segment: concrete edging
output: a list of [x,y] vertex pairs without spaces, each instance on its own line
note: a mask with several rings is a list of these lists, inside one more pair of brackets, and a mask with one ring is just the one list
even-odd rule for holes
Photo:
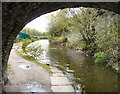
[[51,90],[54,92],[75,92],[75,91],[72,86],[68,79],[62,72],[62,71],[59,70],[55,67],[51,67],[51,69],[53,73],[51,77],[51,86],[52,84]]

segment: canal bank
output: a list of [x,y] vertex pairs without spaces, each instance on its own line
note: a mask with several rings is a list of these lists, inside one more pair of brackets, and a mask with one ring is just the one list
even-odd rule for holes
[[[41,67],[36,64],[27,60],[26,60],[22,58],[18,55],[16,53],[16,49],[22,52],[22,51],[21,47],[22,43],[17,43],[16,45],[15,43],[11,52],[10,58],[9,59],[9,63],[11,66],[10,73],[12,74],[9,74],[9,82],[5,87],[5,91],[8,92],[74,92],[74,90],[66,76],[61,72],[63,71],[59,71],[56,67],[51,67],[52,73],[53,74],[51,74]],[[37,80],[39,79],[40,81]],[[38,68],[36,67],[38,66]],[[36,73],[37,71],[37,75]],[[22,79],[21,77],[22,75]],[[19,61],[16,61],[17,60]],[[32,74],[33,73],[35,74]]]
[[51,92],[53,91],[49,88],[51,88],[51,84],[50,75],[52,75],[43,68],[34,63],[23,58],[19,55],[16,53],[16,49],[19,49],[21,46],[21,44],[17,43],[19,44],[14,44],[13,48],[12,48],[8,62],[11,66],[10,71],[10,73],[8,77],[8,82],[5,86],[5,92],[12,92],[10,93],[15,92],[13,93],[18,92]]
[[52,74],[51,79],[51,83],[52,87],[51,88],[53,92],[75,92],[71,84],[68,79],[62,72],[62,71],[59,70],[55,67],[51,67],[53,73]]
[[[63,73],[67,78],[72,85],[76,93],[77,92],[112,92],[118,92],[118,81],[119,79],[117,74],[101,65],[94,64],[94,62],[91,57],[85,55],[80,53],[79,51],[66,48],[66,47],[55,45],[51,45],[48,40],[40,40],[33,43],[40,44],[44,50],[40,58],[39,59],[40,62],[49,63],[52,67],[56,67],[63,72]],[[58,75],[63,75],[61,74],[53,74],[53,76]],[[56,90],[54,91],[59,90],[54,87],[54,89]],[[52,79],[51,77],[50,79]],[[52,87],[51,89],[53,89]],[[54,83],[53,85],[54,86]]]
[[109,69],[102,65],[96,64],[95,64],[93,59],[90,57],[83,54],[81,54],[79,50],[76,50],[70,49],[64,46],[54,45],[50,44],[48,40],[41,40],[35,43],[40,44],[45,49],[43,53],[42,54],[42,58],[39,59],[39,61],[43,61],[50,64],[51,66],[56,67],[63,72],[63,73],[69,80],[69,81],[72,85],[75,91],[80,92],[82,89],[82,92],[118,92],[118,79],[119,81],[118,75]]
[[[42,42],[40,44],[42,44],[41,47],[43,51],[40,59],[40,62],[42,62],[47,65],[50,66],[51,70],[52,73],[50,79],[51,77],[51,90],[54,92],[75,92],[75,91],[72,86],[68,79],[62,72],[63,71],[58,70],[57,67],[51,65],[51,62],[50,64],[49,60],[46,59],[45,61],[46,53],[47,48],[46,50],[46,48],[48,44],[50,43],[46,42],[45,44],[43,40],[43,42],[41,41],[38,42]],[[27,46],[36,45],[36,43],[39,41],[37,41],[35,42],[30,44]],[[47,45],[43,45],[46,44],[47,44]],[[37,46],[38,45],[39,45],[38,43]]]

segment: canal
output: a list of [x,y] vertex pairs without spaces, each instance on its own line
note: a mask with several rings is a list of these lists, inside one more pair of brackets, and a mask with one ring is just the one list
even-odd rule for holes
[[81,54],[81,52],[67,48],[62,46],[54,45],[50,44],[48,40],[44,39],[46,40],[42,40],[34,42],[34,43],[38,44],[42,45],[41,46],[44,50],[42,54],[40,59],[39,60],[45,63],[49,63],[52,66],[56,66],[58,69],[63,71],[63,72],[68,78],[76,92],[82,91],[83,92],[117,92],[118,90],[118,75],[108,68],[102,65],[95,64],[92,58],[88,56]]

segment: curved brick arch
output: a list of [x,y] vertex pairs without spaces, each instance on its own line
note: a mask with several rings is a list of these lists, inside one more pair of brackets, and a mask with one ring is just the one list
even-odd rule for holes
[[2,16],[3,20],[2,25],[3,29],[2,27],[2,77],[5,83],[6,81],[7,83],[7,64],[11,48],[12,48],[13,42],[19,32],[26,24],[39,16],[44,15],[42,14],[48,13],[55,10],[70,7],[88,7],[97,8],[106,9],[117,13],[120,14],[120,12],[119,3],[93,3],[75,2],[77,3],[70,2],[72,3],[64,2],[65,3],[61,2],[57,3],[49,2],[31,3],[33,2],[29,3],[11,3],[9,2],[8,4],[7,2],[2,4],[3,9],[2,12]]

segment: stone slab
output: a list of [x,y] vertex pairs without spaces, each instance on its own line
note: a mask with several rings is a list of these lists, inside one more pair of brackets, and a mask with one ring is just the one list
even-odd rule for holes
[[5,91],[8,92],[20,92],[22,85],[21,87],[19,86],[5,86]]
[[66,77],[51,77],[51,82],[52,86],[57,86],[70,85],[70,83]]
[[51,69],[53,73],[62,73],[62,71],[61,71],[56,68],[53,68]]
[[74,90],[72,86],[70,85],[66,86],[52,86],[52,88],[51,88],[53,92],[74,92]]
[[52,76],[55,77],[64,77],[66,76],[62,73],[53,73]]

